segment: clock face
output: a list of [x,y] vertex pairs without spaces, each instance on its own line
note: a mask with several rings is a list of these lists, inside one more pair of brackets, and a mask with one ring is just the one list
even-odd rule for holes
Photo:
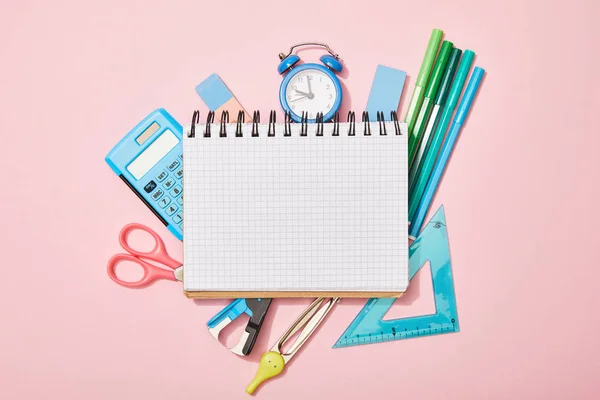
[[292,112],[301,117],[303,112],[308,112],[308,119],[315,119],[318,111],[326,115],[336,103],[338,94],[334,83],[331,77],[323,71],[316,69],[303,69],[295,74],[290,80],[286,88],[285,93],[287,103]]

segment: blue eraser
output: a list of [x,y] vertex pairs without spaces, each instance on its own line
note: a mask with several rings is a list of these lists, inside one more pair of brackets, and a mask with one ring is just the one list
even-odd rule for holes
[[205,103],[209,109],[214,111],[218,109],[233,97],[232,93],[218,75],[214,73],[196,86],[195,90]]
[[394,68],[378,65],[371,89],[366,110],[369,114],[370,121],[377,121],[377,111],[383,111],[386,120],[390,120],[390,111],[397,111],[402,93],[406,77],[406,72]]

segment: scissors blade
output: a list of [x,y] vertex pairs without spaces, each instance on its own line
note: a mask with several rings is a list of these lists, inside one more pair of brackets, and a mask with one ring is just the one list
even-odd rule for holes
[[177,281],[183,281],[183,274],[184,270],[182,265],[174,270],[174,275]]

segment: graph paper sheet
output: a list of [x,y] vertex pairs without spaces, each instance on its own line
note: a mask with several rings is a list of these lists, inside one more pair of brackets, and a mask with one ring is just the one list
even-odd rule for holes
[[[356,136],[347,136],[347,124],[340,124],[340,136],[331,136],[332,124],[325,124],[323,136],[315,136],[316,125],[308,124],[307,137],[300,137],[300,124],[292,125],[292,137],[282,137],[283,127],[278,125],[275,137],[267,137],[267,125],[260,125],[259,137],[251,137],[251,124],[244,125],[243,137],[219,137],[219,125],[213,124],[211,138],[203,137],[204,125],[196,126],[196,138],[184,137],[184,284],[185,291],[337,291],[404,292],[408,284],[407,161],[407,134],[402,123],[402,135],[394,135],[394,124],[386,123],[387,136],[379,135],[378,124],[372,123],[372,136],[363,136],[363,124],[356,123]],[[227,125],[227,132],[235,132],[235,124]]]

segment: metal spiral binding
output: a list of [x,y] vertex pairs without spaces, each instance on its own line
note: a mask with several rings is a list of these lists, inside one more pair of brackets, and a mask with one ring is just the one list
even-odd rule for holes
[[331,122],[335,125],[333,125],[332,136],[339,136],[339,112],[336,111],[333,118],[330,122]]
[[205,126],[204,137],[210,138],[211,136],[211,125],[214,121],[214,117],[215,113],[214,111],[210,111],[207,116],[206,124]]
[[268,130],[268,136],[271,137],[275,136],[276,128],[276,112],[275,110],[271,110],[270,112]]
[[317,124],[316,135],[317,136],[323,136],[324,130],[323,122],[324,123],[323,113],[319,112],[316,115],[315,123]]
[[253,114],[252,129],[251,136],[254,137],[258,137],[259,135],[260,114],[260,112],[258,111],[254,111]]
[[349,123],[348,136],[355,136],[355,113],[351,111],[349,111],[347,121]]
[[191,138],[195,138],[195,125],[199,123],[200,119],[200,112],[197,110],[196,109],[193,113],[192,119],[190,132],[188,133],[188,137]]
[[391,119],[394,123],[395,129],[395,134],[397,135],[401,135],[401,130],[399,125],[397,113],[396,111],[392,111],[391,114]]
[[[335,113],[332,119],[326,122],[324,120],[324,114],[320,112],[315,116],[316,132],[316,136],[321,137],[325,135],[325,124],[332,123],[333,127],[331,131],[332,136],[340,136],[340,121],[339,112]],[[277,134],[277,111],[271,110],[269,116],[268,130],[267,137],[275,137]],[[226,110],[221,112],[219,137],[227,137],[227,126],[230,122],[229,111]],[[285,114],[283,126],[283,137],[292,137],[292,128],[291,126],[293,122],[291,112],[287,111]],[[190,130],[188,133],[188,138],[195,138],[200,119],[200,112],[196,109],[193,113]],[[245,111],[239,110],[237,117],[235,133],[235,137],[243,137],[243,126],[245,123]],[[251,137],[259,137],[260,121],[260,111],[253,111]],[[377,111],[377,121],[379,128],[379,133],[382,137],[388,135],[386,125],[385,115],[383,111]],[[356,136],[356,131],[355,112],[349,110],[347,119],[348,127],[348,136]],[[308,136],[308,112],[302,112],[300,124],[299,136],[304,137]],[[214,122],[215,118],[215,111],[210,111],[207,116],[203,136],[209,138],[211,137],[211,126]],[[369,119],[369,112],[362,112],[363,136],[371,136],[371,123]],[[390,111],[390,120],[394,125],[395,135],[402,135],[398,115],[396,111]]]
[[369,118],[369,115],[367,111],[363,111],[362,116],[362,121],[364,125],[364,135],[367,136],[371,136],[371,126]]
[[226,110],[222,112],[221,116],[220,129],[219,136],[222,137],[227,137],[227,130],[226,126],[229,122],[229,112]]
[[382,111],[378,111],[377,114],[377,120],[379,125],[379,129],[380,135],[387,135],[385,123],[384,114]]
[[242,129],[242,125],[245,121],[245,112],[241,110],[238,113],[238,115],[236,127],[236,132],[235,136],[238,137],[243,137]]
[[290,111],[286,111],[285,115],[284,124],[284,137],[290,137],[291,135],[291,124],[292,122],[291,113]]
[[307,136],[308,126],[308,112],[304,112],[303,110],[301,118],[301,123],[300,136]]

